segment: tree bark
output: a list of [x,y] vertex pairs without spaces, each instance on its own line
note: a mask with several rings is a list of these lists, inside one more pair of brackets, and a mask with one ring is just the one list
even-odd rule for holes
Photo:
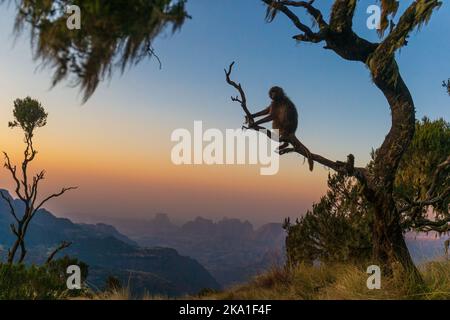
[[[293,37],[298,41],[313,43],[327,42],[325,48],[333,51],[345,60],[363,62],[371,72],[373,81],[383,93],[389,104],[391,112],[392,126],[382,145],[377,151],[375,159],[368,170],[358,169],[343,170],[340,164],[315,155],[314,160],[323,159],[321,163],[339,172],[355,176],[364,187],[365,196],[375,209],[373,232],[374,244],[374,256],[391,272],[394,265],[400,263],[405,271],[411,272],[420,281],[420,275],[411,258],[404,239],[401,224],[401,212],[397,209],[393,196],[395,178],[401,160],[413,137],[415,129],[415,112],[413,100],[407,87],[400,75],[398,66],[395,60],[395,52],[407,44],[408,36],[412,31],[428,21],[433,11],[440,7],[442,3],[438,0],[414,1],[405,11],[396,25],[392,27],[387,37],[381,43],[372,43],[358,36],[353,30],[353,19],[357,2],[353,0],[335,0],[332,7],[329,22],[325,21],[321,12],[313,6],[313,1],[286,1],[262,0],[268,7],[266,18],[270,23],[278,12],[282,12],[302,33]],[[302,7],[317,23],[319,31],[313,32],[289,7]],[[390,9],[383,14],[393,14],[396,10]],[[384,21],[383,32],[388,26],[388,21]]]
[[375,211],[373,226],[373,257],[375,261],[380,262],[384,270],[388,274],[392,274],[395,267],[399,264],[407,276],[412,276],[418,283],[422,282],[422,278],[413,261],[406,244],[400,223],[399,214],[392,198],[392,194],[386,194],[377,198],[374,205]]
[[13,244],[8,253],[8,261],[7,259],[8,264],[13,264],[14,262],[15,257],[20,245],[21,251],[21,255],[18,263],[22,262],[26,254],[26,250],[23,238],[24,237],[23,228],[20,224],[19,224],[18,228],[15,234],[16,235],[16,239]]
[[401,160],[413,137],[415,130],[415,109],[413,100],[409,91],[400,74],[394,56],[386,61],[386,57],[381,52],[375,54],[368,62],[374,83],[382,91],[390,106],[392,123],[391,128],[382,145],[376,152],[372,170],[367,178],[368,189],[366,193],[367,199],[373,204],[375,212],[373,229],[374,259],[381,262],[385,267],[386,271],[391,272],[396,264],[400,263],[404,270],[411,275],[418,281],[422,281],[420,274],[415,266],[405,242],[401,225],[401,217],[393,197],[395,177]]
[[405,242],[400,222],[400,215],[393,197],[395,177],[401,160],[412,140],[415,130],[415,109],[413,100],[409,90],[401,77],[395,57],[387,44],[373,44],[359,37],[350,29],[345,32],[335,33],[329,32],[326,39],[327,47],[346,60],[363,62],[369,68],[374,83],[381,91],[387,100],[391,113],[391,128],[382,145],[377,151],[372,168],[365,173],[364,178],[359,180],[366,186],[365,195],[367,199],[373,206],[375,212],[373,230],[373,256],[384,268],[388,273],[392,273],[394,266],[400,263],[404,271],[412,275],[417,281],[422,282],[420,274],[413,262]]
[[19,246],[20,242],[18,239],[16,239],[13,245],[10,249],[8,253],[8,264],[13,264],[15,255],[16,255],[17,250]]

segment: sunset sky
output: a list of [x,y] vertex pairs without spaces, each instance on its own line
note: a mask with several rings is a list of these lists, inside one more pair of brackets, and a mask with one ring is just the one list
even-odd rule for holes
[[[57,215],[71,218],[77,221],[99,221],[101,217],[150,218],[157,212],[164,212],[183,220],[200,215],[217,219],[225,216],[251,220],[258,223],[280,221],[287,216],[298,217],[326,191],[327,170],[317,164],[312,174],[299,155],[289,155],[282,158],[280,172],[274,176],[259,176],[259,166],[176,166],[171,163],[170,153],[174,143],[170,141],[171,132],[178,128],[193,129],[194,120],[202,120],[206,128],[239,128],[243,122],[243,110],[229,98],[236,93],[225,83],[223,69],[232,61],[236,61],[234,78],[242,83],[247,93],[249,105],[254,112],[268,104],[267,90],[274,85],[281,85],[300,110],[300,125],[298,135],[311,151],[335,159],[345,160],[347,154],[353,153],[359,166],[367,163],[371,149],[380,145],[390,127],[390,112],[383,96],[371,82],[367,69],[359,63],[345,61],[319,45],[297,44],[290,38],[297,32],[282,14],[272,25],[264,22],[265,8],[259,0],[190,0],[187,9],[192,17],[177,34],[160,37],[154,45],[163,64],[162,71],[155,60],[149,60],[101,84],[92,98],[83,106],[77,89],[62,84],[50,90],[51,71],[42,69],[33,61],[27,33],[16,39],[12,34],[14,11],[3,4],[0,9],[0,149],[7,151],[18,161],[23,145],[20,131],[8,129],[7,124],[11,119],[14,98],[30,96],[41,101],[49,114],[48,125],[36,133],[35,144],[39,152],[34,168],[48,170],[42,193],[57,190],[61,186],[76,185],[80,188],[49,204],[48,208]],[[412,35],[408,46],[402,49],[398,59],[402,74],[412,93],[419,118],[426,115],[433,119],[441,117],[450,122],[450,101],[440,83],[450,76],[450,25],[450,5],[446,2],[421,31]],[[366,8],[375,1],[360,1],[354,25],[359,34],[373,41],[377,40],[376,32],[366,28]],[[12,185],[6,171],[0,172],[0,188],[10,189]],[[325,13],[330,1],[319,1]],[[412,1],[402,1],[402,8]]]

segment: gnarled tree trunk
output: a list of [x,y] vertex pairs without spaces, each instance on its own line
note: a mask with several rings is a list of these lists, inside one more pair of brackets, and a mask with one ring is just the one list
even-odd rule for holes
[[421,277],[414,264],[405,242],[400,222],[400,214],[397,208],[393,197],[394,181],[401,160],[413,137],[415,129],[415,112],[414,103],[410,93],[399,72],[397,64],[392,56],[388,61],[381,51],[376,53],[368,62],[374,83],[382,91],[390,106],[392,123],[391,128],[381,147],[377,150],[373,166],[373,172],[369,173],[368,180],[368,188],[366,195],[369,201],[373,204],[375,211],[373,231],[374,247],[374,258],[386,265],[389,272],[396,263],[401,264],[405,270],[417,278]]
[[391,272],[394,265],[400,263],[404,270],[411,273],[420,282],[420,275],[412,260],[405,242],[400,222],[400,214],[397,208],[393,197],[394,183],[400,162],[413,137],[415,129],[415,109],[413,100],[408,88],[401,77],[394,55],[387,44],[373,44],[357,36],[350,28],[345,31],[338,33],[328,33],[326,38],[327,48],[332,50],[346,60],[363,62],[369,68],[374,83],[380,89],[387,100],[391,113],[391,128],[381,147],[377,150],[372,169],[364,172],[360,180],[365,186],[365,195],[368,201],[373,205],[375,212],[373,231],[374,247],[374,258],[381,263],[386,271]]
[[[374,244],[374,256],[388,271],[392,271],[395,264],[400,264],[404,271],[410,272],[421,282],[421,277],[411,258],[404,239],[401,223],[401,214],[397,208],[393,197],[394,183],[401,159],[411,142],[415,131],[415,110],[411,95],[400,74],[395,58],[395,52],[407,44],[408,37],[411,32],[428,21],[435,10],[441,6],[442,2],[438,0],[419,0],[412,2],[395,25],[391,19],[398,10],[398,1],[382,1],[382,13],[379,32],[383,34],[389,28],[389,34],[379,43],[372,43],[358,36],[353,29],[353,22],[357,1],[353,0],[333,0],[330,17],[328,22],[321,11],[314,6],[314,1],[290,1],[262,0],[267,6],[266,18],[270,23],[281,11],[301,33],[292,37],[297,41],[313,43],[326,42],[325,48],[333,51],[345,60],[362,62],[369,68],[374,84],[382,91],[390,106],[392,122],[391,128],[382,145],[377,151],[374,162],[369,169],[354,167],[354,157],[349,155],[347,163],[332,161],[315,154],[311,154],[312,159],[341,173],[356,177],[364,187],[365,196],[375,209],[373,232]],[[291,10],[295,8],[303,8],[309,16],[315,20],[315,27],[311,28],[302,22],[301,18]],[[304,152],[294,146],[292,150],[305,156]]]

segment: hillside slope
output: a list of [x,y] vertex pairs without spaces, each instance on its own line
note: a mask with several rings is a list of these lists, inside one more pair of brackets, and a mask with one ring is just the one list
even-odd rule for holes
[[[90,274],[88,280],[93,289],[103,289],[106,278],[110,275],[118,277],[124,285],[129,286],[134,294],[149,293],[170,296],[179,296],[187,294],[194,294],[204,288],[218,289],[220,286],[207,270],[194,259],[179,255],[176,250],[168,248],[141,248],[136,243],[120,233],[114,227],[103,224],[91,225],[74,223],[68,219],[58,218],[46,210],[40,210],[31,224],[27,235],[26,242],[29,253],[26,259],[26,263],[40,263],[44,262],[50,250],[55,247],[62,241],[72,241],[73,245],[58,255],[66,254],[80,259],[89,265]],[[5,201],[0,198],[0,257],[4,260],[7,254],[7,249],[14,239],[8,226],[13,222]],[[20,202],[14,200],[14,205],[19,213],[22,206]],[[0,190],[8,195],[7,191]]]
[[425,283],[424,287],[412,282],[412,278],[407,275],[397,273],[392,276],[381,276],[381,288],[377,290],[371,290],[367,288],[368,275],[364,266],[347,265],[343,264],[315,266],[300,265],[292,269],[276,268],[259,276],[244,284],[230,288],[224,291],[206,296],[204,299],[235,300],[265,300],[269,299],[278,300],[384,300],[399,299],[418,300],[450,299],[450,261],[434,261],[421,265],[420,269]]

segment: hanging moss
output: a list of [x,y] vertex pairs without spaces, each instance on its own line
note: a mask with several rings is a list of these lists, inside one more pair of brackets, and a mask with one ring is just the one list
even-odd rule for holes
[[[122,72],[128,66],[138,63],[145,57],[153,55],[152,41],[169,26],[173,32],[181,27],[188,16],[185,9],[185,0],[135,0],[131,1],[115,0],[96,0],[92,1],[74,0],[22,0],[17,2],[16,30],[17,34],[29,27],[35,59],[39,60],[54,70],[53,80],[52,84],[55,85],[64,79],[70,77],[72,85],[79,86],[84,94],[84,102],[93,94],[102,79],[112,75],[115,67],[119,67]],[[76,5],[80,7],[82,24],[80,30],[67,30],[67,15],[64,9],[69,5]]]

